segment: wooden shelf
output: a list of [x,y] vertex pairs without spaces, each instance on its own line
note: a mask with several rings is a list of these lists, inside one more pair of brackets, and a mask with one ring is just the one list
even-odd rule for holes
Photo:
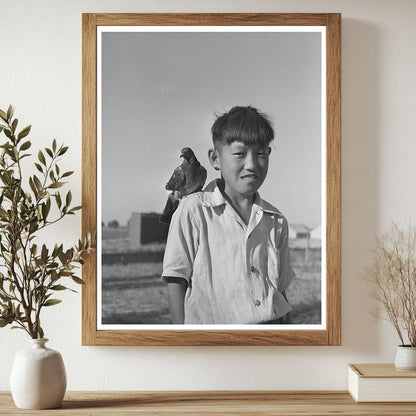
[[415,415],[415,403],[355,403],[351,396],[346,392],[332,391],[300,391],[292,392],[284,391],[277,392],[273,391],[257,392],[250,391],[228,392],[221,391],[217,392],[134,392],[67,392],[62,407],[58,409],[43,411],[17,409],[9,392],[0,392],[0,415],[37,415],[41,414],[49,416],[70,415],[115,415],[119,416],[144,415],[167,415],[171,416],[188,415],[265,415],[269,416],[282,415],[360,415],[383,416]]

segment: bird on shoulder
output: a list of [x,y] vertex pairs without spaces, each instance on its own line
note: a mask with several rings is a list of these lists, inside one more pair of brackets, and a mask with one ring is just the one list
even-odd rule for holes
[[159,220],[161,223],[170,224],[171,219],[180,201],[183,197],[202,190],[207,177],[207,171],[200,163],[196,157],[192,149],[188,147],[184,147],[181,151],[180,156],[183,160],[182,164],[175,169],[165,187],[166,190],[171,191],[162,214]]

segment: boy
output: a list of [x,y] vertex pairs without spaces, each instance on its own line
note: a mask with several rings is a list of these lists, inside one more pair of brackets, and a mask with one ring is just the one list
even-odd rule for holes
[[279,319],[291,311],[284,292],[294,276],[289,257],[287,220],[276,208],[261,199],[257,191],[266,178],[271,150],[269,146],[275,135],[268,118],[253,107],[233,107],[230,111],[219,116],[212,127],[213,147],[208,153],[211,165],[221,172],[221,178],[209,183],[204,191],[190,195],[182,199],[172,219],[164,258],[163,279],[168,283],[168,297],[173,324],[237,324],[280,323]]

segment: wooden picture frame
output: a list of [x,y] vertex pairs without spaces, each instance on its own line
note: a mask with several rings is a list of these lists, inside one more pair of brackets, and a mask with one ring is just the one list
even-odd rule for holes
[[98,228],[97,219],[97,28],[104,26],[188,26],[201,27],[205,26],[240,27],[260,26],[264,27],[281,26],[323,27],[325,31],[326,57],[326,104],[326,126],[322,126],[326,134],[326,207],[321,208],[326,211],[326,266],[326,278],[325,297],[322,301],[326,307],[326,320],[324,329],[270,330],[254,329],[201,329],[195,330],[189,329],[155,330],[97,329],[97,255],[92,255],[86,260],[82,271],[85,282],[82,293],[82,345],[184,345],[188,346],[209,345],[322,345],[341,345],[341,298],[340,285],[341,263],[341,161],[340,157],[341,135],[341,98],[340,94],[341,36],[341,15],[332,13],[308,14],[99,14],[82,14],[82,87],[83,91],[82,104],[82,165],[83,169],[82,184],[82,202],[83,208],[82,227],[83,233]]

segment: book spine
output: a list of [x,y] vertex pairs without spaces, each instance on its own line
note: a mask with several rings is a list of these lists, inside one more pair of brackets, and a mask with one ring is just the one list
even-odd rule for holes
[[351,395],[356,402],[360,401],[359,400],[358,393],[358,388],[359,378],[358,376],[351,367],[348,367],[348,388]]

